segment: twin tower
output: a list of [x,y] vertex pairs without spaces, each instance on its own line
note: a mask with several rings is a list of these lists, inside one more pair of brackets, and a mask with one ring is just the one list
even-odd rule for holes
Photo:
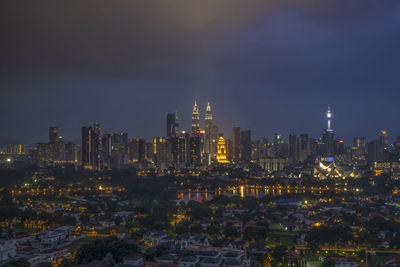
[[192,136],[196,136],[200,134],[204,134],[204,152],[212,156],[214,158],[217,152],[218,134],[218,128],[213,122],[213,118],[210,104],[208,101],[206,109],[205,116],[204,132],[200,127],[200,122],[199,109],[196,101],[195,101],[192,114]]
[[[195,101],[192,114],[192,135],[196,135],[200,129],[200,120],[199,111],[197,103],[197,101]],[[205,116],[205,129],[209,128],[212,124],[212,113],[210,103],[208,102],[207,104]]]

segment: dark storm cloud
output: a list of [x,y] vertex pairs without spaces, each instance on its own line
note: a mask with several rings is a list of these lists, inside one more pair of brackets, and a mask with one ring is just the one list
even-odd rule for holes
[[308,132],[317,136],[324,126],[323,114],[328,104],[333,106],[335,117],[334,125],[338,136],[349,139],[356,134],[373,137],[380,128],[386,128],[393,134],[400,134],[400,127],[397,122],[399,91],[399,80],[400,10],[399,1],[322,1],[318,0],[292,1],[245,1],[241,0],[210,1],[2,1],[0,9],[0,61],[1,117],[2,135],[30,141],[45,138],[48,125],[59,125],[68,138],[79,137],[79,127],[98,120],[108,130],[125,130],[136,136],[164,135],[165,113],[178,110],[184,128],[189,128],[191,110],[194,99],[198,99],[205,110],[206,101],[211,101],[217,122],[229,137],[233,124],[251,128],[256,136],[270,135],[274,132]]

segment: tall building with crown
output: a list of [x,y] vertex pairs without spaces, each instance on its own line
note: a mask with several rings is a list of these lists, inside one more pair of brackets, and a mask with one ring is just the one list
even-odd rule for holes
[[212,113],[210,103],[208,102],[207,104],[205,116],[205,153],[211,154],[212,148],[212,123],[213,125],[212,118]]
[[217,148],[216,159],[218,163],[229,163],[229,161],[227,157],[227,152],[225,139],[221,136],[218,141],[217,146]]
[[216,125],[213,123],[213,119],[211,107],[209,101],[207,104],[205,116],[205,153],[209,154],[212,158],[214,158],[217,152],[218,133],[218,129]]
[[192,136],[195,136],[200,128],[199,110],[197,104],[196,100],[193,108],[192,117]]

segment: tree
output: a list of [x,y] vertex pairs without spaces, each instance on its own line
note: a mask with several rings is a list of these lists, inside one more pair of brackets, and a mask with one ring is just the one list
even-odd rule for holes
[[187,222],[182,222],[178,224],[175,227],[175,232],[179,235],[185,234],[189,232],[189,226]]
[[85,244],[78,249],[76,255],[76,260],[77,264],[87,264],[95,260],[103,260],[107,253],[111,253],[115,262],[120,262],[124,256],[137,253],[138,249],[137,244],[113,237],[103,239],[97,239],[89,244]]
[[272,257],[277,261],[281,261],[283,257],[284,257],[287,252],[288,247],[281,245],[276,246],[273,250],[272,255]]
[[202,204],[196,201],[194,201],[192,200],[188,202],[189,212],[191,218],[195,220],[199,220],[204,218],[208,218],[211,217],[212,213],[211,209],[204,204]]
[[83,214],[81,215],[80,215],[79,219],[82,224],[86,225],[90,223],[90,215]]
[[231,223],[227,223],[224,229],[224,232],[225,238],[236,238],[240,237],[240,234],[237,228]]
[[30,266],[29,262],[25,259],[17,259],[19,260],[14,260],[9,262],[2,265],[0,266],[3,267],[28,267]]
[[113,267],[115,264],[115,260],[114,262],[113,255],[111,253],[107,253],[104,259],[104,260],[106,264],[106,266],[111,267]]
[[200,234],[202,233],[203,229],[201,225],[197,223],[193,224],[190,228],[190,232]]
[[255,236],[256,238],[254,239],[259,240],[265,240],[268,234],[268,229],[265,227],[256,227],[255,232]]
[[75,217],[70,215],[67,215],[63,216],[63,224],[66,225],[72,225],[72,226],[76,225],[77,222]]
[[217,238],[220,234],[220,232],[221,232],[219,223],[215,222],[211,223],[207,228],[207,234],[213,237],[213,238]]
[[244,240],[249,241],[251,241],[255,239],[256,238],[255,227],[251,227],[247,226],[249,227],[245,227],[243,235],[244,236]]
[[72,260],[68,259],[66,259],[64,258],[61,262],[59,266],[60,267],[75,267],[76,265]]
[[339,225],[335,225],[331,226],[323,226],[313,229],[307,234],[306,239],[311,250],[315,250],[321,245],[326,243],[330,245],[340,245],[344,244],[348,241],[353,239],[350,229]]
[[118,226],[122,223],[122,218],[120,216],[116,216],[115,221],[115,225]]

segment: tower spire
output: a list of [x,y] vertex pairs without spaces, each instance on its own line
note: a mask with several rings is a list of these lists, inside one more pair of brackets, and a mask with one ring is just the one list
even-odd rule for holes
[[211,122],[212,120],[212,113],[210,103],[209,101],[207,104],[205,116],[206,125],[208,123],[206,122]]
[[193,108],[192,117],[192,135],[195,135],[198,129],[199,130],[200,128],[199,110],[198,108],[197,103],[197,102],[196,100]]
[[327,121],[327,125],[328,123],[327,127],[328,125],[327,131],[332,131],[331,126],[331,121],[332,115],[330,106],[328,106],[327,115],[326,113]]

